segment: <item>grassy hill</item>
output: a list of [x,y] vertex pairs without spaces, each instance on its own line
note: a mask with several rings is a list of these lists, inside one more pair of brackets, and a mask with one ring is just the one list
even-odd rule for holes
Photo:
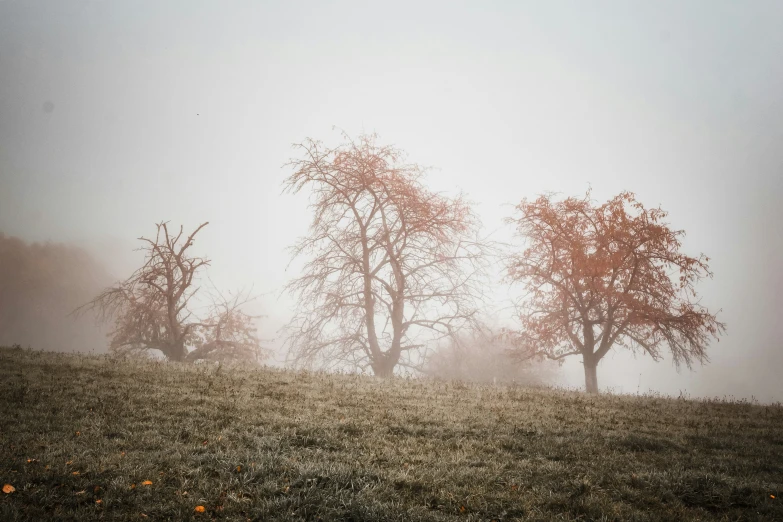
[[128,362],[108,358],[41,353],[0,348],[0,483],[13,485],[15,492],[0,495],[0,519],[149,520],[515,520],[783,520],[783,406],[623,396],[589,396],[572,392],[401,380],[381,381],[370,378],[283,371],[197,367],[155,362]]

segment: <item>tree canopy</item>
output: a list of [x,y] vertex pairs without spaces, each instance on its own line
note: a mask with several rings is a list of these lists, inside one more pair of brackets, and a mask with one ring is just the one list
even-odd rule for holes
[[517,215],[509,220],[516,228],[524,243],[523,251],[511,256],[508,266],[508,281],[522,284],[526,292],[517,312],[522,329],[505,333],[515,341],[517,354],[521,357],[541,356],[557,360],[581,354],[584,365],[587,391],[597,392],[597,364],[612,348],[618,346],[647,353],[655,360],[661,360],[663,347],[668,347],[676,365],[706,362],[709,339],[719,337],[726,325],[700,304],[694,285],[704,278],[712,276],[706,256],[691,257],[680,252],[683,231],[671,229],[665,220],[668,214],[659,208],[646,209],[631,192],[624,192],[602,204],[592,202],[589,191],[584,198],[568,198],[558,201],[551,195],[543,195],[533,201],[524,200],[516,207]]
[[406,163],[403,151],[378,144],[376,136],[364,136],[331,149],[312,139],[298,145],[303,157],[290,161],[293,172],[284,184],[291,193],[310,189],[313,218],[308,233],[291,249],[294,257],[306,258],[303,274],[289,283],[288,290],[299,299],[298,311],[287,328],[289,348],[295,361],[306,363],[345,364],[371,370],[377,375],[389,377],[397,366],[418,368],[434,340],[453,335],[476,320],[481,293],[485,248],[478,239],[479,221],[463,197],[450,197],[427,190],[423,182],[425,170],[417,164]]

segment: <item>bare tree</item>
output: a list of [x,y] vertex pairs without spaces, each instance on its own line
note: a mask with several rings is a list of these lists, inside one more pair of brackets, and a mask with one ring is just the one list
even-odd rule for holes
[[582,355],[587,392],[597,393],[597,364],[615,346],[639,350],[660,361],[662,346],[668,346],[676,365],[707,361],[706,349],[710,338],[718,338],[726,326],[698,302],[694,284],[705,277],[711,277],[707,256],[691,257],[680,252],[682,231],[672,230],[664,220],[667,214],[659,208],[645,209],[632,193],[624,192],[603,204],[594,204],[589,193],[584,197],[555,201],[548,195],[518,204],[518,216],[510,220],[524,240],[526,249],[509,262],[509,280],[524,283],[527,295],[519,311],[522,330],[507,333],[515,340],[520,357],[544,356],[556,360],[575,355]]
[[289,352],[297,363],[321,362],[326,365],[350,365],[362,369],[371,369],[376,376],[391,377],[396,366],[418,369],[432,343],[474,323],[477,317],[477,302],[482,296],[481,276],[483,272],[486,247],[477,238],[479,224],[468,203],[461,197],[451,198],[427,190],[422,183],[423,169],[415,164],[404,163],[403,153],[395,148],[377,145],[375,135],[365,135],[332,149],[310,138],[297,146],[304,156],[289,163],[295,172],[284,182],[287,190],[294,193],[310,188],[313,217],[308,234],[292,248],[293,257],[307,257],[303,275],[290,282],[286,288],[299,299],[298,312],[287,327]]
[[[145,263],[127,279],[105,290],[94,299],[76,310],[77,314],[93,310],[100,321],[114,321],[114,327],[110,334],[110,350],[116,353],[135,353],[158,349],[167,359],[175,361],[190,361],[202,355],[216,358],[218,350],[225,356],[232,354],[246,358],[252,353],[251,347],[261,350],[250,317],[242,313],[238,308],[248,300],[237,299],[213,303],[211,314],[206,320],[200,320],[193,310],[192,301],[200,289],[196,279],[198,274],[211,263],[207,258],[191,255],[189,251],[197,235],[208,223],[200,224],[190,235],[185,236],[182,226],[177,233],[171,233],[166,222],[156,224],[156,236],[152,239],[144,237],[138,238],[144,243]],[[192,346],[198,347],[194,355],[188,348]]]

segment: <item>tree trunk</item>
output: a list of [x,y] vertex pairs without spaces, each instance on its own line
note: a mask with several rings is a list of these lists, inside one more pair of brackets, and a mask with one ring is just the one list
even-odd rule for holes
[[169,347],[169,349],[164,353],[168,360],[178,362],[184,362],[187,357],[187,351],[184,344],[177,343]]
[[586,355],[583,355],[583,363],[585,375],[585,388],[587,393],[598,393],[597,368],[598,361]]
[[386,354],[382,354],[371,365],[375,376],[383,378],[390,378],[393,376],[393,372],[397,362]]

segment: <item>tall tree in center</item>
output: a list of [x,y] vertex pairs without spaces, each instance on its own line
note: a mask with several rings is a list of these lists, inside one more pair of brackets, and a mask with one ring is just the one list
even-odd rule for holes
[[477,320],[477,301],[481,296],[485,247],[477,238],[479,223],[467,202],[460,197],[452,198],[427,190],[422,183],[424,168],[405,162],[402,151],[376,143],[376,136],[369,135],[331,149],[310,138],[297,146],[303,156],[290,162],[293,172],[284,184],[290,193],[310,189],[313,217],[308,234],[292,247],[293,256],[307,258],[302,275],[289,283],[287,289],[300,300],[298,311],[287,328],[289,351],[296,362],[369,368],[378,376],[390,377],[398,366],[418,368],[437,340],[450,336]]

